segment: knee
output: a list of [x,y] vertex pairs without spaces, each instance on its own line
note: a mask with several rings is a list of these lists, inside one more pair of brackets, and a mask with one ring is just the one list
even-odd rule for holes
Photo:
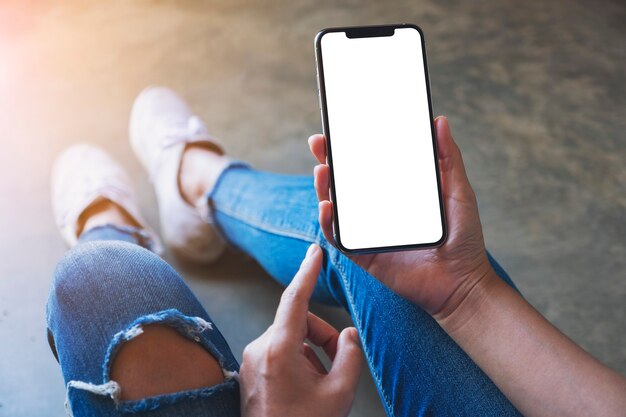
[[56,266],[53,278],[50,297],[59,300],[73,300],[80,299],[82,294],[98,294],[102,288],[120,283],[132,277],[132,270],[147,269],[149,264],[164,262],[158,256],[139,246],[125,242],[115,241],[96,241],[81,244],[68,251]]
[[225,380],[225,376],[217,359],[208,352],[198,343],[183,336],[171,327],[158,324],[152,324],[142,328],[142,334],[124,343],[113,360],[109,377],[121,386],[121,400],[138,400],[142,398],[190,390],[217,385]]

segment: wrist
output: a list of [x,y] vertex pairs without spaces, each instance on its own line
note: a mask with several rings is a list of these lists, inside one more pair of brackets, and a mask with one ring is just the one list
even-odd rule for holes
[[466,279],[452,294],[441,309],[432,316],[446,332],[451,335],[461,328],[465,327],[474,318],[478,316],[482,308],[486,303],[495,293],[498,286],[502,281],[491,266],[487,260],[484,267],[477,270],[470,279]]

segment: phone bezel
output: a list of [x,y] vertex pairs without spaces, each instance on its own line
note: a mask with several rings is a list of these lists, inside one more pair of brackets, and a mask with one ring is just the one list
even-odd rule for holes
[[[414,24],[392,24],[388,25],[362,26],[328,28],[321,30],[316,36],[314,41],[319,102],[322,121],[323,134],[326,138],[327,163],[330,169],[330,195],[334,210],[333,229],[335,243],[339,250],[346,254],[357,254],[390,252],[438,247],[444,243],[447,237],[447,226],[441,184],[436,135],[433,116],[429,75],[425,45],[424,34],[420,27]],[[329,33],[338,32],[352,32],[353,37],[369,37],[388,36],[394,36],[386,34],[390,31],[394,32],[398,28],[410,28],[418,31],[420,36],[428,105],[429,117],[431,128],[431,135],[439,201],[442,235],[440,239],[434,242],[410,244],[404,245],[350,249],[345,247],[341,242],[337,198],[335,190],[330,129],[329,129],[321,43],[323,36]]]

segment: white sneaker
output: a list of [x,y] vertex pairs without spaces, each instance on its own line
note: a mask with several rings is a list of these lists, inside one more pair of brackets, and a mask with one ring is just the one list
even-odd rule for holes
[[136,196],[124,171],[107,153],[96,147],[85,144],[78,144],[70,147],[60,154],[53,165],[51,182],[52,198],[52,206],[56,222],[66,243],[71,247],[78,243],[78,221],[80,216],[86,209],[94,204],[103,200],[108,200],[120,206],[142,229],[142,233],[146,234],[152,244],[151,250],[160,254],[163,248],[157,235],[142,218],[139,211]]
[[154,186],[159,206],[161,225],[161,233],[165,242],[177,256],[196,262],[207,263],[214,261],[223,253],[226,244],[216,230],[200,216],[201,207],[207,204],[203,201],[199,201],[196,208],[187,203],[181,195],[178,179],[182,154],[187,144],[202,142],[218,153],[223,154],[222,148],[208,132],[203,122],[193,114],[184,101],[171,90],[163,87],[148,87],[139,94],[135,101],[132,109],[129,129],[131,146],[147,171]]

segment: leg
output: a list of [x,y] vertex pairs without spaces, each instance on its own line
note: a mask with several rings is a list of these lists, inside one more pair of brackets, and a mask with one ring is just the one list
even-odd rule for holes
[[239,388],[235,376],[239,367],[224,339],[211,322],[210,318],[178,274],[163,260],[139,245],[148,245],[140,229],[129,225],[119,226],[100,224],[86,231],[80,238],[81,243],[69,252],[57,266],[47,307],[47,315],[50,340],[59,360],[68,389],[68,406],[75,415],[118,415],[132,411],[149,411],[151,416],[187,415],[239,416]]
[[[312,178],[269,174],[232,165],[222,173],[208,197],[214,222],[227,240],[256,259],[273,277],[285,285],[292,278],[309,244],[316,241],[325,251],[325,265],[315,293],[316,300],[341,305],[349,311],[359,332],[369,366],[388,414],[392,416],[423,415],[478,415],[489,416],[520,415],[490,380],[448,336],[427,313],[393,293],[335,249],[322,237],[317,220],[317,203]],[[512,284],[506,275],[501,277]],[[498,266],[495,270],[504,273]]]

